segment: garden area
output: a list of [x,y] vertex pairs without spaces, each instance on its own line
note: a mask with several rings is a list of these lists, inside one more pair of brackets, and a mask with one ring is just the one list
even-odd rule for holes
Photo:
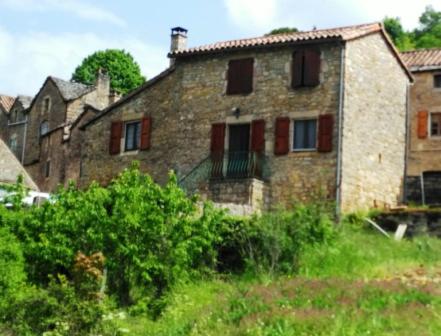
[[0,208],[0,334],[9,336],[120,335],[394,335],[439,335],[441,331],[441,240],[422,236],[396,242],[366,227],[362,219],[366,214],[348,214],[337,223],[333,215],[333,204],[318,201],[311,204],[296,204],[291,207],[245,218],[232,216],[208,203],[202,203],[195,197],[187,197],[173,174],[165,186],[158,186],[134,164],[115,178],[107,188],[94,184],[82,191],[73,185],[59,190],[50,201],[39,207],[23,207],[21,199],[26,192],[20,183],[13,187],[13,192]]

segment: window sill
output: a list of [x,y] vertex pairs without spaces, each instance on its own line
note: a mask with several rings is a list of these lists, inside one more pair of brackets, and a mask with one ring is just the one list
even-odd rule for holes
[[121,152],[120,156],[130,156],[139,154],[139,149],[135,150],[130,150],[122,152]]
[[291,152],[294,153],[298,153],[313,152],[317,152],[317,149],[316,148],[312,148],[310,149],[292,149]]

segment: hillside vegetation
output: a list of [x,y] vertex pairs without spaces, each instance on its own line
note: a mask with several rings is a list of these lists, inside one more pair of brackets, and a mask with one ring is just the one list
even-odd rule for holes
[[336,225],[332,213],[333,205],[319,200],[310,204],[296,204],[291,207],[248,218],[233,217],[207,203],[200,203],[195,196],[190,198],[179,188],[174,174],[165,186],[157,185],[135,165],[121,173],[106,189],[95,184],[83,191],[72,185],[55,193],[53,202],[47,202],[41,207],[22,208],[21,201],[24,191],[22,184],[18,183],[11,198],[6,200],[10,208],[0,207],[0,334],[9,336],[148,335],[439,335],[441,330],[441,265],[439,261],[441,242],[433,238],[425,237],[397,242],[388,239],[364,226],[360,215],[349,215]]

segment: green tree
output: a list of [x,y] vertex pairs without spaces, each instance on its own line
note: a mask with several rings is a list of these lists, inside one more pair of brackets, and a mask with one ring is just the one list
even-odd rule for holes
[[400,18],[396,17],[397,18],[386,17],[383,22],[385,29],[398,49],[402,51],[407,50],[413,49],[415,47],[413,39],[411,34],[410,34],[404,30],[401,23]]
[[89,85],[94,84],[99,70],[103,69],[107,72],[111,79],[111,88],[122,94],[126,94],[140,86],[145,80],[141,73],[139,65],[135,61],[131,54],[123,50],[108,49],[104,51],[98,51],[87,57],[81,63],[75,70],[72,76],[72,80]]
[[300,31],[297,28],[293,27],[279,27],[281,28],[274,29],[269,32],[270,33],[265,34],[266,36],[279,34],[283,34],[296,32]]
[[420,27],[414,31],[416,43],[416,48],[432,48],[441,47],[441,12],[435,11],[433,7],[427,6],[424,12],[420,17],[419,21],[420,23]]

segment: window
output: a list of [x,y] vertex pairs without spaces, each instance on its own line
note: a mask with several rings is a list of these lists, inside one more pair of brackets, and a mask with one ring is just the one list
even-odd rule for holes
[[41,121],[40,128],[40,136],[43,136],[48,133],[49,129],[49,125],[48,121],[43,121],[42,123]]
[[293,55],[292,66],[292,82],[291,84],[293,88],[304,87],[312,87],[316,86],[320,84],[320,78],[321,56],[320,51],[312,48],[305,49],[300,49],[295,51]]
[[11,136],[9,142],[9,146],[11,150],[14,154],[17,149],[17,136],[15,134]]
[[42,113],[48,113],[50,110],[51,101],[50,103],[50,97],[46,97],[43,99],[42,106]]
[[129,122],[125,124],[125,151],[130,151],[139,149],[140,145],[140,138],[141,122],[139,121],[135,121],[133,122]]
[[317,137],[317,119],[306,119],[304,120],[294,120],[293,125],[293,151],[306,150],[311,150],[316,149]]
[[228,95],[239,94],[248,94],[252,92],[253,88],[253,78],[254,58],[247,58],[245,59],[231,60],[228,65],[228,72],[227,93]]
[[438,74],[434,75],[434,87],[437,88],[441,88],[441,74]]
[[430,114],[431,136],[441,136],[441,113],[432,113]]
[[45,176],[47,179],[50,175],[50,160],[48,160],[47,162],[46,160],[45,169]]

